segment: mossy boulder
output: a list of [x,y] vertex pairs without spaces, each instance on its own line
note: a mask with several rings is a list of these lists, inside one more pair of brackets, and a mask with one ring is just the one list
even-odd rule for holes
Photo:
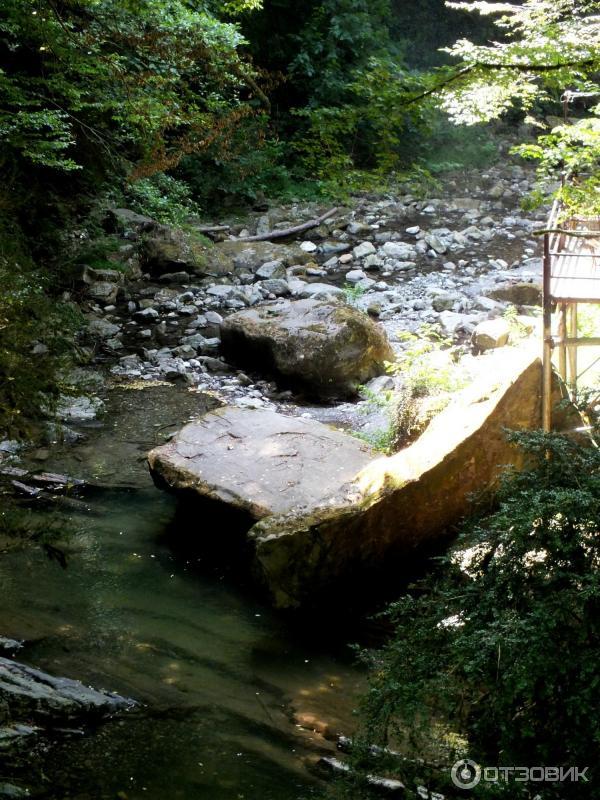
[[383,329],[362,312],[345,304],[307,299],[294,301],[284,300],[241,311],[227,318],[221,328],[222,346],[225,357],[234,363],[272,375],[283,384],[296,388],[317,399],[342,398],[355,396],[359,385],[382,373],[385,368],[385,362],[393,359],[394,355]]
[[217,277],[225,275],[232,271],[232,264],[229,258],[212,244],[196,233],[166,226],[159,226],[143,238],[141,246],[141,260],[143,269],[154,276],[183,271],[197,275]]

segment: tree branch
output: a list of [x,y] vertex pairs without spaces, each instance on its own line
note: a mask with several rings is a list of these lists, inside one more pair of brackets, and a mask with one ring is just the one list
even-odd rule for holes
[[597,63],[599,59],[592,58],[581,61],[564,62],[556,64],[542,64],[538,65],[517,63],[510,63],[478,62],[462,68],[457,72],[439,83],[434,87],[408,99],[402,105],[410,105],[436,93],[443,89],[450,84],[459,80],[475,70],[479,69],[484,71],[488,70],[492,71],[509,70],[520,72],[545,73],[559,70],[564,68],[581,67],[590,67]]

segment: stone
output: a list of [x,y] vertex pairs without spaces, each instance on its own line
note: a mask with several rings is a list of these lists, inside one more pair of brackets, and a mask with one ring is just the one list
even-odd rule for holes
[[456,295],[444,292],[439,294],[432,298],[432,305],[435,310],[439,312],[447,310],[452,310],[460,298]]
[[310,254],[314,254],[317,250],[317,246],[314,242],[310,241],[304,241],[300,244],[300,248],[305,252]]
[[151,473],[158,486],[176,492],[194,493],[205,499],[216,501],[242,512],[249,517],[249,524],[266,516],[315,505],[334,492],[343,494],[344,488],[371,460],[373,452],[364,442],[310,419],[288,416],[264,409],[257,410],[230,406],[211,411],[182,429],[173,440],[152,450],[148,456]]
[[92,319],[88,324],[86,330],[88,334],[94,338],[107,339],[113,337],[120,332],[121,326],[104,319]]
[[393,353],[383,330],[364,313],[347,305],[307,299],[294,301],[284,300],[239,312],[227,318],[221,328],[223,353],[227,359],[244,367],[256,367],[277,377],[285,383],[298,388],[317,398],[350,397],[356,394],[358,386],[383,372],[385,362],[393,360]]
[[147,307],[143,309],[134,313],[133,318],[137,321],[142,323],[146,322],[156,321],[159,316],[159,312],[155,308],[151,307]]
[[447,245],[437,236],[433,234],[425,234],[424,240],[429,247],[437,254],[443,254],[447,252]]
[[312,255],[302,250],[300,246],[294,245],[275,244],[270,242],[246,242],[233,240],[217,243],[215,248],[229,263],[236,270],[254,272],[267,262],[279,261],[285,267],[306,264],[311,261]]
[[345,274],[345,278],[347,282],[352,283],[357,283],[367,277],[365,272],[361,270],[355,269],[357,270],[351,270]]
[[487,320],[478,324],[472,334],[472,343],[477,350],[482,351],[502,347],[508,344],[511,331],[510,325],[507,320],[501,318],[496,319]]
[[349,234],[354,235],[368,234],[371,232],[371,228],[368,224],[356,221],[351,221],[348,225],[346,229]]
[[177,272],[171,273],[166,273],[161,275],[158,280],[162,283],[166,283],[183,284],[188,283],[190,279],[189,273],[185,271],[181,271]]
[[256,271],[256,277],[260,279],[282,278],[286,278],[286,272],[282,262],[278,260],[267,262],[259,267]]
[[22,718],[28,721],[32,720],[45,722],[56,720],[63,722],[89,721],[132,708],[137,704],[133,701],[119,695],[100,691],[90,688],[78,681],[67,678],[56,677],[10,659],[0,657],[0,699],[8,704],[12,720]]
[[330,300],[336,298],[345,299],[345,294],[343,289],[329,284],[319,283],[313,283],[309,284],[303,284],[299,292],[300,299],[322,299]]
[[159,276],[183,271],[197,275],[218,277],[230,273],[232,269],[231,261],[215,246],[192,234],[179,229],[166,226],[160,226],[144,237],[141,248],[141,256],[143,269],[152,275]]
[[108,211],[108,217],[109,227],[114,230],[125,232],[131,231],[137,233],[151,230],[159,224],[155,220],[126,208],[115,208]]
[[383,245],[382,250],[385,256],[402,261],[410,260],[414,254],[414,250],[412,246],[408,244],[400,242],[387,242]]
[[263,518],[247,533],[255,551],[255,571],[269,591],[276,607],[319,606],[327,597],[342,604],[356,592],[357,580],[387,570],[392,584],[407,558],[419,549],[441,542],[471,509],[471,497],[493,486],[505,465],[524,466],[524,452],[506,440],[505,429],[538,429],[541,424],[541,360],[531,350],[513,351],[500,350],[483,358],[490,359],[487,375],[457,396],[433,421],[417,441],[394,456],[377,458],[364,468],[345,492],[345,500],[332,496],[313,508]]
[[78,397],[61,396],[56,411],[57,416],[60,420],[67,421],[88,421],[94,419],[100,412],[103,408],[103,402],[97,397],[82,396]]
[[275,278],[262,281],[261,285],[263,289],[269,293],[274,295],[277,297],[289,295],[291,291],[289,284],[284,280]]
[[533,283],[519,282],[520,283],[507,284],[494,289],[488,293],[488,297],[500,301],[508,302],[518,306],[527,305],[541,305],[542,301],[542,288],[540,284]]
[[360,259],[372,254],[376,254],[376,249],[371,242],[366,241],[353,248],[353,257],[356,259]]

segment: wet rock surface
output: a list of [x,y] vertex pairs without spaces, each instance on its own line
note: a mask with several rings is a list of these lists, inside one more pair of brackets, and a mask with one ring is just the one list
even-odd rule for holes
[[[85,686],[81,682],[67,678],[56,677],[18,662],[0,656],[0,701],[7,710],[7,715],[11,720],[32,721],[54,725],[96,721],[108,715],[132,708],[136,705],[134,701],[117,695],[99,691]],[[0,738],[3,731],[0,727]]]

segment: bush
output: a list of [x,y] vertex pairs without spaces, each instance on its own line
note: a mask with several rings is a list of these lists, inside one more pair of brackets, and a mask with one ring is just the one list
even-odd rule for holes
[[[529,466],[523,473],[507,472],[499,485],[491,511],[489,503],[463,531],[453,552],[440,560],[438,568],[391,607],[388,613],[396,632],[382,650],[362,654],[371,667],[370,689],[364,702],[363,741],[392,747],[424,760],[396,762],[393,770],[405,778],[412,770],[420,780],[449,784],[449,767],[457,757],[469,757],[486,766],[589,767],[588,778],[593,782],[600,742],[600,676],[598,672],[600,650],[600,450],[595,446],[584,446],[559,435],[536,432],[509,435],[528,454]],[[470,797],[510,797],[575,798],[600,796],[593,784],[563,782],[559,785],[489,784],[481,782]]]
[[26,432],[27,422],[51,408],[60,391],[60,383],[57,378],[60,368],[69,363],[74,350],[74,334],[80,322],[80,316],[71,304],[57,301],[47,293],[50,277],[47,271],[34,266],[15,225],[6,220],[6,224],[0,227],[0,282],[2,289],[0,296],[0,433],[19,436]]

